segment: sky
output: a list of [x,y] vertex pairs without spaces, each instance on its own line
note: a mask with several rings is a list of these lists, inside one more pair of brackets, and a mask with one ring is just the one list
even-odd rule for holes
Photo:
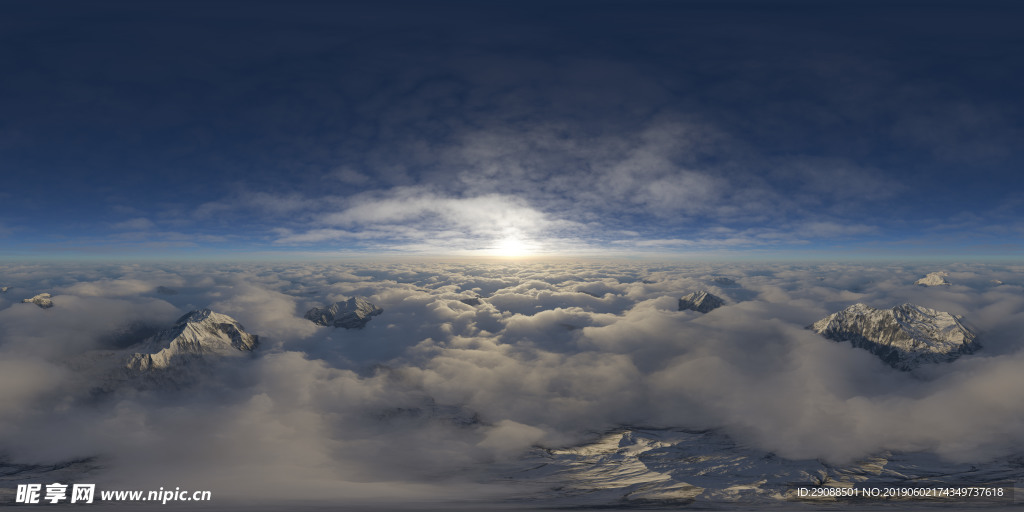
[[1024,76],[1023,6],[1008,2],[761,2],[642,1],[470,2],[74,2],[54,1],[0,3],[0,257],[9,260],[73,260],[357,256],[694,255],[718,258],[764,257],[1013,259],[1021,254],[1024,226],[1019,171],[1024,158],[1020,85]]

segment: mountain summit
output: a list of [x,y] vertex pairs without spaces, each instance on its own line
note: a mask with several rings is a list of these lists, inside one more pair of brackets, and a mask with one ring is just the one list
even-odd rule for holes
[[171,328],[162,331],[143,343],[149,353],[134,353],[126,359],[124,366],[131,372],[141,372],[153,369],[164,369],[184,363],[188,360],[202,358],[209,355],[219,356],[236,356],[253,350],[258,344],[258,336],[247,333],[241,325],[231,317],[205,309],[199,309],[182,316]]
[[915,285],[926,286],[950,286],[951,284],[946,278],[950,273],[939,271],[937,272],[933,272],[928,274],[924,277],[915,281]]
[[354,297],[342,302],[337,302],[325,308],[314,307],[305,314],[305,318],[318,325],[340,327],[348,329],[362,329],[373,317],[382,313],[382,309],[369,302],[363,297]]
[[961,323],[961,317],[944,312],[909,304],[900,305],[889,310],[878,309],[859,303],[821,319],[808,328],[834,341],[850,341],[853,346],[868,350],[896,369],[908,371],[926,363],[951,362],[963,354],[970,354],[980,347],[973,332]]
[[53,307],[54,304],[49,293],[40,293],[31,298],[22,300],[22,303],[30,303],[35,304],[41,308],[45,309]]
[[703,313],[707,313],[725,304],[724,300],[712,294],[705,290],[701,290],[687,295],[679,299],[679,311],[687,310],[691,310]]
[[[204,378],[216,364],[227,358],[235,359],[250,355],[259,343],[259,337],[245,331],[241,324],[229,316],[206,309],[190,311],[181,317],[171,326],[124,348],[113,350],[95,350],[76,355],[66,361],[71,369],[82,374],[84,385],[103,392],[110,392],[124,385],[142,389],[182,389]],[[143,332],[149,329],[139,329],[135,332]]]

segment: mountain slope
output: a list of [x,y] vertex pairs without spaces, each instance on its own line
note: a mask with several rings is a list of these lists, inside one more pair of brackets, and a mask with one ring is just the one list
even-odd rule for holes
[[[970,486],[1004,488],[1003,498],[971,497],[959,502],[974,504],[1012,503],[1012,496],[1005,488],[1012,487],[1020,474],[1019,457],[1011,456],[975,464],[956,464],[927,453],[900,453],[885,451],[848,464],[836,465],[813,459],[795,460],[737,444],[729,436],[714,430],[697,431],[671,429],[625,428],[605,434],[592,442],[561,449],[536,449],[523,459],[498,468],[498,482],[540,485],[539,489],[526,498],[525,502],[541,501],[551,508],[594,508],[673,507],[691,505],[700,509],[733,508],[736,504],[755,505],[785,504],[795,501],[837,501],[833,499],[800,495],[799,488],[870,488],[959,487]],[[886,502],[878,497],[846,501],[850,504],[878,505]],[[957,503],[956,497],[941,500],[946,504]]]
[[218,357],[239,355],[253,350],[258,344],[258,336],[247,333],[241,325],[231,317],[204,308],[189,313],[178,319],[174,326],[159,333],[145,342],[145,347],[154,352],[135,353],[128,357],[124,365],[131,372],[141,372],[153,369],[165,369],[190,359],[195,359],[213,355]]
[[31,298],[25,299],[22,300],[22,303],[30,303],[35,304],[41,308],[45,309],[53,307],[54,304],[51,298],[51,294],[47,293],[40,293]]
[[946,272],[938,271],[940,272],[933,272],[928,274],[924,277],[915,281],[915,285],[926,286],[949,286],[952,284],[945,278],[950,275]]
[[209,365],[222,359],[243,357],[251,353],[259,344],[259,337],[245,331],[242,325],[229,316],[206,309],[192,311],[178,319],[174,325],[150,337],[119,350],[96,350],[77,355],[66,361],[67,365],[81,377],[81,387],[107,392],[126,384],[137,388],[160,389],[177,389],[191,384],[209,371]]
[[895,368],[902,370],[910,370],[922,364],[953,361],[961,355],[972,353],[980,347],[973,332],[961,323],[961,317],[911,304],[904,304],[888,310],[881,310],[859,303],[822,319],[808,327],[833,341],[849,341],[856,347],[870,351]]
[[689,294],[679,299],[679,311],[687,310],[691,310],[703,313],[707,313],[725,304],[724,300],[712,294],[706,290],[701,290]]
[[325,326],[342,327],[348,329],[362,329],[373,317],[382,313],[382,309],[369,302],[363,297],[353,297],[344,302],[337,302],[325,308],[314,307],[305,314],[305,318],[318,325]]

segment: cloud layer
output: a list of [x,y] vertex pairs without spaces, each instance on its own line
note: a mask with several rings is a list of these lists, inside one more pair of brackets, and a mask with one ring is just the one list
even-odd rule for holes
[[[1017,451],[1024,443],[1024,410],[1013,397],[1022,386],[1024,307],[1022,268],[973,265],[946,266],[952,286],[915,287],[914,280],[939,268],[896,266],[725,266],[627,263],[433,264],[400,262],[340,265],[158,266],[89,267],[3,266],[0,278],[11,289],[0,297],[0,453],[13,462],[47,464],[95,455],[105,469],[94,476],[109,487],[188,485],[235,498],[306,499],[352,503],[389,499],[407,503],[453,496],[483,497],[516,491],[487,485],[481,475],[500,474],[501,462],[514,461],[533,446],[564,447],[591,439],[594,433],[624,425],[720,429],[744,445],[789,458],[847,462],[884,450],[928,451],[955,462],[978,462]],[[255,358],[220,362],[190,388],[173,390],[132,390],[96,396],[76,360],[115,346],[141,326],[166,326],[187,310],[206,306],[234,317],[262,339]],[[961,315],[978,331],[983,351],[910,374],[893,370],[868,352],[819,337],[804,326],[855,301],[885,308],[908,301]],[[385,310],[362,330],[321,328],[301,317],[308,308],[359,294]],[[679,296],[704,288],[726,299],[727,305],[704,315],[676,309]],[[56,305],[47,311],[18,300],[47,290]]]

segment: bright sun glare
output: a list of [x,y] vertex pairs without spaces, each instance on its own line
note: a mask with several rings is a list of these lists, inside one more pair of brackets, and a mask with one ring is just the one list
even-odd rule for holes
[[532,254],[532,247],[516,237],[507,237],[498,241],[493,250],[493,254],[504,257],[523,257]]

